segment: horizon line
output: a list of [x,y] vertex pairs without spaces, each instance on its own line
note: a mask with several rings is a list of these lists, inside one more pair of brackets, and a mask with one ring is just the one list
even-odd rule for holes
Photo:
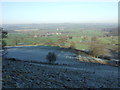
[[90,22],[86,23],[79,23],[75,22],[77,23],[72,22],[74,23],[68,22],[64,22],[66,23],[63,22],[61,23],[8,23],[2,24],[0,25],[11,24],[119,24],[117,22],[115,23],[110,22],[106,23],[107,22],[103,23],[105,22],[101,23],[97,22],[98,23],[88,23]]

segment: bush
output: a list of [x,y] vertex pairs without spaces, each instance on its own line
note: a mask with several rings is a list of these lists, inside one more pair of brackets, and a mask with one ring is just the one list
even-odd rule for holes
[[75,43],[73,42],[72,42],[69,48],[71,49],[75,49],[76,47]]
[[49,52],[47,56],[46,57],[47,61],[48,59],[49,64],[51,64],[55,62],[57,57],[57,55],[53,52]]

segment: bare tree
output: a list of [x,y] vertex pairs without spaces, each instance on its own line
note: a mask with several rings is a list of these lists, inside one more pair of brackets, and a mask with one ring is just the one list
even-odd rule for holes
[[16,37],[14,41],[15,45],[17,45],[20,41],[18,37]]
[[45,41],[45,44],[48,45],[55,45],[55,41],[54,43],[53,40],[49,39]]
[[92,36],[91,41],[98,42],[98,37],[93,37]]
[[58,40],[59,46],[64,47],[66,42],[67,42],[67,37],[62,37],[64,36],[60,37],[59,38]]
[[76,44],[73,42],[71,42],[70,48],[73,49],[77,48],[76,47]]
[[100,44],[92,44],[91,43],[90,48],[91,53],[89,53],[93,56],[98,58],[98,56],[103,55],[108,55],[109,53],[109,52],[104,45]]

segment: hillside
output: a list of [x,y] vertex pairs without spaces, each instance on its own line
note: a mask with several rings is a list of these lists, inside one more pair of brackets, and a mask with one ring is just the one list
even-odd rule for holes
[[[83,87],[92,88],[116,88],[120,87],[118,81],[120,77],[119,78],[118,73],[119,65],[118,67],[105,64],[100,64],[101,60],[96,60],[97,63],[93,63],[92,61],[96,62],[95,61],[95,60],[91,58],[91,59],[88,63],[87,61],[89,57],[88,57],[84,55],[82,57],[79,61],[74,58],[75,54],[64,49],[58,47],[42,46],[20,46],[18,47],[8,47],[8,50],[7,48],[8,53],[6,56],[8,59],[3,60],[3,85],[4,88],[85,88]],[[55,52],[57,55],[57,61],[54,63],[56,64],[51,65],[46,62],[46,58],[45,58],[48,53],[49,52]],[[103,60],[101,61],[103,62],[105,61]]]
[[83,87],[92,88],[120,88],[120,83],[119,85],[118,81],[120,78],[119,76],[118,78],[118,67],[109,66],[105,65],[88,63],[82,63],[81,66],[77,67],[73,66],[65,66],[67,65],[60,66],[56,65],[38,64],[21,61],[5,60],[3,60],[3,88],[85,88]]

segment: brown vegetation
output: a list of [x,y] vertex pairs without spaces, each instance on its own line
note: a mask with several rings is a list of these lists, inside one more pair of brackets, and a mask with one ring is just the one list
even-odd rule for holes
[[91,53],[90,54],[95,57],[97,57],[101,55],[108,55],[109,53],[107,49],[106,50],[105,45],[99,44],[93,44],[93,42],[90,46],[90,49]]

